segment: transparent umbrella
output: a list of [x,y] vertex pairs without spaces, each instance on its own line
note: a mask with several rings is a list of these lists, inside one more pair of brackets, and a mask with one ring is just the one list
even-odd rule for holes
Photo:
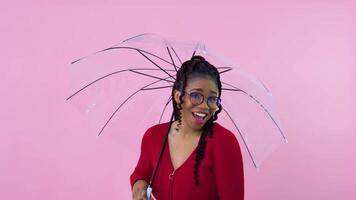
[[212,64],[217,67],[221,75],[222,87],[221,103],[224,110],[219,114],[218,122],[234,132],[240,143],[245,145],[244,158],[250,158],[252,165],[257,168],[280,144],[287,142],[286,138],[282,130],[274,105],[272,94],[261,81],[241,68],[206,47],[203,42],[195,41],[180,41],[175,39],[162,37],[155,34],[141,34],[125,40],[120,43],[74,61],[70,67],[71,82],[70,87],[70,96],[66,99],[76,106],[98,134],[117,134],[121,142],[129,148],[135,144],[134,139],[140,140],[146,129],[154,124],[169,121],[172,112],[171,100],[170,96],[176,73],[183,62],[190,59],[194,55],[201,55]]

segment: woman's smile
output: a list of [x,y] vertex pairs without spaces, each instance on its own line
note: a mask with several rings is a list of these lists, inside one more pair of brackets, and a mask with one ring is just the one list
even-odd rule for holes
[[[182,125],[194,130],[201,129],[204,125],[213,115],[217,108],[218,107],[212,107],[207,105],[212,103],[207,100],[212,101],[211,99],[216,100],[210,97],[216,97],[218,89],[215,83],[211,79],[207,78],[198,78],[188,81],[184,94],[182,108],[181,113],[182,111]],[[180,92],[178,92],[175,98],[178,103],[179,99]]]

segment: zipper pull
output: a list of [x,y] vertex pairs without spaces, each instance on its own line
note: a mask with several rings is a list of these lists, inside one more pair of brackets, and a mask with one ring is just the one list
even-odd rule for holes
[[170,174],[169,175],[169,179],[172,180],[175,172],[175,170]]

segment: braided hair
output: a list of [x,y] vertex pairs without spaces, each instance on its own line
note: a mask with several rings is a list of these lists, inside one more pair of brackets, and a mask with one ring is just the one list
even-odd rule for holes
[[[172,89],[172,100],[174,98],[174,94],[175,90],[180,91],[179,102],[178,104],[173,100],[173,111],[174,121],[178,121],[178,129],[182,122],[182,106],[184,102],[185,88],[188,81],[197,78],[208,78],[215,82],[218,88],[218,96],[220,99],[221,93],[221,87],[222,89],[219,72],[216,67],[215,67],[207,61],[201,56],[193,56],[191,59],[183,63],[181,67],[177,73],[175,82]],[[218,119],[218,114],[222,111],[222,107],[219,103],[218,109],[213,115],[205,124],[202,129],[203,129],[202,134],[199,140],[195,159],[194,174],[194,180],[196,185],[199,186],[200,185],[199,178],[199,168],[202,161],[204,157],[206,142],[206,136],[213,137],[213,122]]]

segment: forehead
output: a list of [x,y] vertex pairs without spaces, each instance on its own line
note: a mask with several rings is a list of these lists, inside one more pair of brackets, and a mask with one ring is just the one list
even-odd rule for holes
[[187,81],[186,90],[190,91],[191,90],[199,90],[205,92],[213,92],[217,93],[218,91],[218,89],[216,83],[212,79],[208,78],[195,78]]

